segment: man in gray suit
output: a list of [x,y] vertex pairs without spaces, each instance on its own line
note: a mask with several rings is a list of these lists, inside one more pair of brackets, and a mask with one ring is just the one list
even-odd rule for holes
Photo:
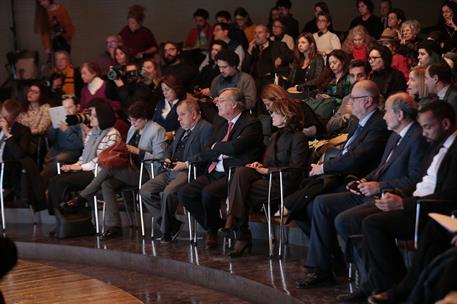
[[332,259],[340,255],[336,236],[335,223],[339,232],[346,242],[348,235],[360,233],[362,220],[366,216],[379,211],[374,204],[374,199],[384,191],[390,189],[413,189],[415,184],[421,178],[423,165],[423,158],[426,148],[426,142],[422,135],[422,129],[415,120],[417,115],[416,105],[411,96],[406,93],[397,93],[389,97],[386,102],[386,112],[384,116],[388,129],[393,131],[386,145],[380,164],[369,174],[365,178],[351,182],[346,187],[348,191],[339,193],[318,195],[313,202],[312,221],[309,250],[305,265],[311,269],[303,280],[297,282],[297,288],[306,288],[332,282],[334,278],[332,272]]
[[425,74],[425,83],[430,93],[436,94],[439,101],[444,101],[448,103],[453,107],[454,111],[457,116],[457,89],[452,83],[452,72],[450,67],[445,62],[440,64],[432,64],[427,67]]
[[182,128],[177,130],[174,140],[167,150],[164,165],[167,169],[166,171],[145,183],[140,190],[140,194],[145,205],[155,218],[159,219],[160,227],[162,234],[161,242],[168,242],[175,239],[180,229],[182,222],[176,219],[175,214],[178,202],[176,193],[178,189],[187,183],[187,170],[191,161],[196,160],[198,155],[203,149],[207,147],[213,131],[212,125],[201,118],[200,108],[198,102],[194,100],[186,99],[179,104],[177,109],[178,119]]

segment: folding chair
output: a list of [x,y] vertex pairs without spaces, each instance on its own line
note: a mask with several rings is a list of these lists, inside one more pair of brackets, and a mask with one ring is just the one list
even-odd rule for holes
[[0,183],[1,187],[0,196],[1,219],[2,223],[2,230],[5,231],[6,229],[5,215],[4,200],[4,192],[3,194],[4,186],[4,179],[3,181],[4,176],[4,172],[5,166],[3,162],[1,162],[0,175]]

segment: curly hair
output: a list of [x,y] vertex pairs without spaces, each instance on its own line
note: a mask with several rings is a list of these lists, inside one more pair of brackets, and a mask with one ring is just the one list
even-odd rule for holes
[[405,28],[408,27],[411,29],[414,35],[415,36],[416,36],[420,33],[421,29],[421,25],[419,21],[417,20],[405,20],[401,25],[400,29],[400,33],[402,33]]
[[376,43],[375,39],[371,36],[365,27],[361,25],[356,26],[350,30],[347,36],[342,45],[341,49],[347,53],[348,54],[352,54],[353,44],[353,40],[356,35],[361,35],[365,41],[366,46],[368,49],[372,47]]
[[142,6],[137,4],[135,4],[131,6],[130,5],[127,17],[128,19],[131,18],[135,19],[137,22],[141,24],[143,21],[145,17],[145,7]]

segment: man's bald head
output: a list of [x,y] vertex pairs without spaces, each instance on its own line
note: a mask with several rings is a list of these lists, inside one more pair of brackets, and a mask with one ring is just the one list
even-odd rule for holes
[[379,101],[379,89],[375,82],[368,80],[362,80],[356,83],[355,83],[352,89],[350,97],[352,104],[353,115],[357,117],[360,121],[366,116],[373,111],[377,109]]

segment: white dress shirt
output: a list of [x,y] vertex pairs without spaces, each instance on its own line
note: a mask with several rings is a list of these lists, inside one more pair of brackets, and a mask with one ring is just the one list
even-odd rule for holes
[[[219,155],[217,164],[215,170],[218,172],[224,172],[223,159],[227,156],[220,154],[222,155]],[[241,113],[238,115],[230,121],[232,124],[232,131],[235,124],[241,115]]]

